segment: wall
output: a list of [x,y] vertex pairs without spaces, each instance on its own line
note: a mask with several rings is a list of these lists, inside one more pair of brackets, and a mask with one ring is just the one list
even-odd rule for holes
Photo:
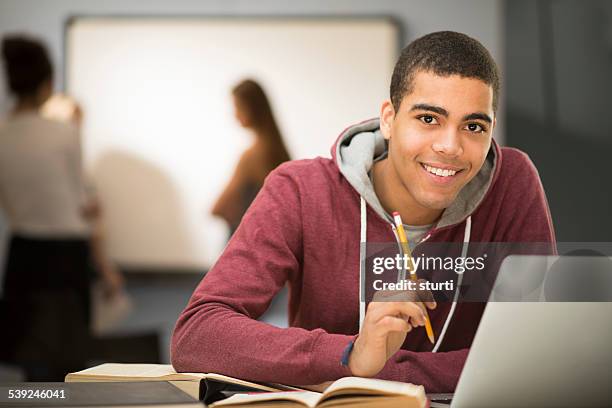
[[[302,1],[260,0],[256,2],[245,0],[187,0],[165,1],[109,0],[102,2],[87,0],[49,0],[42,2],[34,0],[0,0],[0,35],[16,31],[28,32],[41,37],[47,41],[58,74],[62,72],[63,56],[63,29],[66,19],[72,15],[120,15],[124,14],[141,15],[343,15],[392,15],[404,26],[404,43],[429,32],[446,29],[460,31],[478,38],[491,52],[501,66],[503,66],[502,1],[475,0],[453,1],[436,0],[425,2],[413,0],[380,0],[375,2],[366,0],[337,0],[333,1],[317,0]],[[0,112],[6,111],[9,103],[4,90],[0,87]],[[56,74],[57,88],[62,88],[62,79]]]
[[507,1],[505,17],[506,40],[506,69],[505,84],[507,103],[506,140],[508,145],[519,147],[528,153],[538,168],[549,202],[558,240],[570,242],[609,241],[612,222],[609,212],[612,205],[612,191],[604,176],[609,173],[608,163],[612,150],[612,118],[609,111],[612,91],[612,3],[605,1],[584,2],[579,0],[539,1]]

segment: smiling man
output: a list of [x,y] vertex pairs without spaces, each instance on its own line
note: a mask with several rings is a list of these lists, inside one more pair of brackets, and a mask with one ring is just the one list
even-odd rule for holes
[[[391,379],[424,385],[428,392],[453,392],[484,308],[482,303],[458,303],[453,315],[449,303],[426,302],[430,320],[435,334],[447,328],[434,347],[427,338],[422,305],[406,301],[360,303],[360,266],[363,259],[359,242],[396,242],[391,213],[399,212],[407,228],[410,245],[422,242],[462,242],[467,238],[477,242],[554,242],[554,233],[546,199],[536,170],[527,155],[513,148],[500,148],[491,137],[496,121],[499,81],[497,66],[486,49],[478,41],[457,32],[440,32],[421,37],[405,47],[394,69],[389,100],[382,104],[380,119],[368,120],[344,130],[332,148],[332,159],[319,158],[286,163],[271,174],[217,263],[200,283],[178,321],[172,338],[172,363],[178,371],[215,372],[250,380],[297,384],[316,384],[352,375]],[[289,328],[277,328],[256,320],[286,283],[290,286]]]

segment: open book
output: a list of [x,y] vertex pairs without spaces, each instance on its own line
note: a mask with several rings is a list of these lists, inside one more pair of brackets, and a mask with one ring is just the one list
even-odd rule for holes
[[373,407],[390,408],[394,407],[411,408],[422,408],[427,407],[428,403],[425,393],[424,387],[406,383],[356,377],[345,377],[334,382],[322,393],[307,391],[293,391],[247,394],[236,394],[226,399],[211,404],[210,408],[223,407],[255,407],[260,408],[293,407],[308,407],[313,408],[349,406],[354,407]]
[[177,373],[170,364],[136,364],[107,363],[77,372],[68,374],[65,378],[65,382],[130,382],[153,381],[167,381],[193,397],[209,403],[237,392],[271,392],[293,390],[302,390],[298,388],[276,384],[265,384],[246,381],[231,377],[213,373]]

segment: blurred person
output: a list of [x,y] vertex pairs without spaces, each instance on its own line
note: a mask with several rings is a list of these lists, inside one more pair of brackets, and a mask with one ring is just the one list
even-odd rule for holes
[[269,173],[282,163],[291,159],[286,148],[274,117],[267,97],[261,86],[253,80],[247,78],[235,86],[232,91],[236,119],[241,126],[251,131],[255,139],[253,144],[242,155],[237,165],[231,180],[213,206],[212,214],[224,219],[230,228],[230,235],[235,231],[249,206],[263,185],[264,180]]
[[0,206],[9,221],[11,235],[3,283],[3,294],[7,321],[2,324],[6,334],[2,339],[5,358],[23,367],[28,381],[61,381],[67,372],[82,369],[87,359],[90,317],[90,286],[93,278],[89,267],[91,253],[101,273],[110,294],[119,292],[123,285],[122,276],[106,261],[101,245],[100,227],[94,222],[100,218],[101,210],[96,200],[88,198],[82,176],[78,126],[81,116],[80,111],[76,106],[71,115],[72,123],[65,123],[43,117],[39,110],[51,95],[53,68],[46,49],[39,41],[21,36],[9,36],[2,40],[2,53],[9,90],[15,97],[15,106],[6,121],[0,127]]

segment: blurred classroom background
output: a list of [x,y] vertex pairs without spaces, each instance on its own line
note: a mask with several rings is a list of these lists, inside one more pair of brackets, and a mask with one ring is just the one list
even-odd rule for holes
[[[392,67],[401,48],[415,38],[436,30],[461,31],[482,41],[497,61],[503,74],[502,98],[495,138],[502,144],[526,150],[537,166],[547,194],[559,241],[609,241],[611,192],[603,177],[612,145],[612,115],[608,114],[612,89],[612,4],[606,1],[552,0],[454,0],[421,2],[411,0],[257,1],[150,1],[0,0],[0,37],[18,32],[44,41],[54,67],[54,90],[72,96],[84,111],[81,129],[83,165],[99,196],[104,213],[108,257],[123,272],[128,303],[121,318],[93,337],[90,364],[106,361],[125,362],[169,362],[168,346],[175,321],[190,295],[225,245],[230,227],[210,212],[217,198],[233,176],[236,164],[253,139],[235,118],[231,90],[241,79],[252,77],[261,82],[292,160],[327,155],[335,137],[349,124],[378,115],[379,105],[387,96]],[[287,293],[282,292],[262,319],[278,326],[286,326],[285,304]],[[0,265],[5,265],[10,226],[0,213]],[[3,79],[0,83],[0,118],[8,115],[14,103]],[[0,362],[0,380],[26,380],[20,368]]]

